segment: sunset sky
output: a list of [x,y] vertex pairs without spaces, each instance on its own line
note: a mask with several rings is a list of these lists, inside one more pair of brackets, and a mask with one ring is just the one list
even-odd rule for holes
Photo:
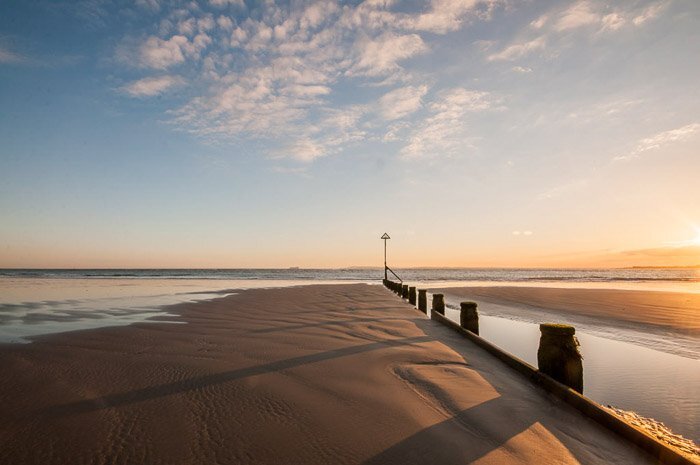
[[390,264],[398,266],[615,266],[700,264],[700,4],[697,0],[629,1],[472,1],[258,2],[238,0],[34,1],[7,0],[0,3],[0,267],[338,267],[382,264],[382,232],[390,233]]

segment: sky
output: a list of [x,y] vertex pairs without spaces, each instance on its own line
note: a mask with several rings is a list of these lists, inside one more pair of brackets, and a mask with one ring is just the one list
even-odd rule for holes
[[0,5],[0,267],[333,267],[383,265],[382,233],[389,232],[389,263],[393,266],[538,267],[605,267],[700,264],[700,3],[695,0],[565,1],[470,0],[305,2],[119,0],[36,1],[5,0]]

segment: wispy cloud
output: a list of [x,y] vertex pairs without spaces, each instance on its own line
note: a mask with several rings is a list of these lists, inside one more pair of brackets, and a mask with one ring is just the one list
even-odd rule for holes
[[511,44],[499,52],[488,56],[488,61],[511,60],[520,58],[534,51],[544,49],[546,44],[544,37],[538,37],[531,40],[528,40],[524,42]]
[[670,1],[661,1],[650,5],[633,18],[632,21],[634,25],[640,25],[659,16],[667,7]]
[[374,38],[363,38],[356,42],[354,51],[356,56],[355,64],[345,73],[351,76],[355,75],[368,76],[385,76],[397,72],[401,69],[400,62],[417,54],[427,51],[427,47],[420,36],[416,34],[408,34],[400,35],[392,33],[386,33]]
[[553,29],[557,31],[563,31],[580,27],[598,24],[602,22],[603,15],[597,11],[594,10],[594,6],[588,1],[577,1],[568,8],[561,12],[553,23]]
[[589,184],[590,180],[587,178],[578,178],[550,188],[540,193],[535,198],[540,201],[545,201],[566,195],[586,188]]
[[[381,139],[390,132],[383,124],[416,115],[425,103],[428,87],[425,77],[414,76],[404,68],[409,60],[431,52],[427,38],[455,31],[475,21],[489,20],[504,0],[456,1],[430,0],[425,8],[412,14],[402,10],[396,1],[366,1],[356,5],[343,5],[330,1],[317,1],[286,8],[270,3],[258,4],[254,15],[241,18],[246,6],[240,1],[209,0],[213,11],[207,12],[201,5],[174,9],[161,20],[156,31],[143,36],[132,35],[124,39],[117,50],[117,57],[121,63],[158,72],[175,70],[197,84],[198,95],[180,107],[169,110],[173,126],[208,139],[265,139],[270,146],[268,155],[307,162],[341,150],[349,144],[371,137]],[[124,86],[123,91],[136,96],[156,95],[175,86],[159,75]],[[354,99],[340,106],[336,101],[338,87],[363,89],[398,85],[376,100]],[[342,126],[330,125],[329,121],[342,121]],[[162,11],[166,3],[156,2]],[[353,94],[343,91],[343,98]],[[238,17],[227,8],[232,6]]]
[[421,86],[409,86],[396,89],[387,93],[379,99],[379,103],[381,113],[385,119],[390,121],[402,118],[414,112],[420,108],[422,104],[422,99],[428,89],[426,84]]
[[602,34],[615,32],[628,27],[639,27],[660,15],[669,3],[665,0],[655,1],[643,8],[634,3],[624,4],[606,3],[599,0],[577,0],[563,7],[558,5],[532,22],[520,33],[518,38],[498,51],[488,53],[487,58],[491,61],[513,61],[550,48],[556,48],[565,38],[579,30],[587,32],[589,40]]
[[26,57],[18,53],[11,51],[10,49],[0,45],[0,63],[9,64],[20,63],[28,61]]
[[209,0],[210,4],[216,7],[223,8],[228,6],[232,6],[240,8],[245,8],[245,5],[244,0]]
[[678,128],[660,132],[654,135],[640,140],[634,150],[628,154],[615,157],[613,161],[628,161],[637,158],[645,152],[657,149],[672,143],[685,141],[695,136],[700,130],[700,123],[692,123]]
[[696,265],[700,264],[700,245],[694,244],[670,246],[642,249],[628,250],[619,253],[622,255],[640,258],[657,259],[689,259],[688,264]]
[[149,97],[159,95],[174,87],[180,86],[184,83],[183,79],[179,77],[170,75],[166,75],[162,76],[146,77],[121,87],[120,90],[134,97]]
[[304,137],[294,141],[273,154],[273,158],[290,158],[302,162],[310,162],[328,154],[324,146],[310,138]]
[[472,138],[467,134],[465,117],[468,113],[483,111],[493,108],[496,101],[489,93],[468,90],[463,88],[455,88],[441,92],[437,99],[430,105],[430,116],[425,119],[411,135],[407,143],[400,152],[404,157],[410,159],[452,156],[466,148],[470,148]]
[[644,101],[643,99],[629,98],[616,98],[610,99],[584,106],[580,106],[566,115],[567,119],[573,120],[577,123],[593,123],[598,122],[604,119],[619,118],[629,115],[631,111],[638,111],[639,107]]
[[444,33],[456,30],[463,26],[464,22],[474,18],[482,20],[489,20],[496,9],[503,6],[507,3],[502,0],[483,0],[485,1],[471,0],[454,1],[448,0],[432,0],[429,11],[425,13],[404,20],[406,27],[418,30],[428,31],[438,33]]

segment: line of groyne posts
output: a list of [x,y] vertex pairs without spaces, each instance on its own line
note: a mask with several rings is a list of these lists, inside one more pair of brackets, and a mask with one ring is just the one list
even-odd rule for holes
[[[575,336],[575,328],[571,325],[552,323],[544,323],[539,325],[541,334],[537,356],[539,371],[580,393],[583,393],[583,374],[582,357],[579,351],[579,344]],[[424,313],[428,315],[427,296],[427,290],[405,284],[384,279],[384,285]],[[479,317],[476,302],[465,301],[460,303],[460,317],[459,326],[464,330],[479,336]],[[445,319],[445,302],[443,294],[432,294],[431,319],[441,319],[434,315],[438,314]]]
[[[660,463],[671,465],[698,465],[698,462],[687,457],[671,446],[620,418],[598,404],[583,396],[583,375],[582,360],[574,327],[562,324],[546,323],[540,325],[541,334],[537,356],[538,364],[537,369],[479,336],[479,318],[476,302],[461,302],[459,324],[445,317],[445,304],[444,295],[436,293],[432,296],[432,306],[430,312],[430,318],[452,329],[482,348],[531,381],[557,397],[598,423],[635,444],[650,454]],[[428,315],[428,290],[384,279],[384,285]]]

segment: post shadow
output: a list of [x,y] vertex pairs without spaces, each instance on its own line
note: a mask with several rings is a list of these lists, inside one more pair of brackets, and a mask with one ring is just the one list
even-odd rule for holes
[[381,340],[367,344],[356,345],[292,358],[255,366],[191,378],[175,382],[146,387],[125,392],[112,394],[90,399],[49,407],[38,413],[50,417],[55,417],[85,413],[109,408],[113,408],[203,388],[214,385],[243,379],[247,377],[277,372],[308,364],[364,353],[379,349],[418,344],[433,341],[429,336],[418,336],[406,338]]
[[402,318],[404,317],[389,317],[387,318],[352,318],[341,321],[326,321],[322,322],[291,325],[282,327],[273,327],[248,331],[252,333],[258,334],[265,333],[282,332],[308,328],[332,326],[349,326],[356,323],[367,323],[385,321],[410,321],[410,317]]
[[[501,447],[511,439],[539,422],[579,463],[588,463],[594,460],[603,461],[597,453],[585,451],[586,434],[582,433],[583,440],[574,436],[580,425],[598,431],[602,436],[610,437],[620,449],[627,449],[626,457],[636,463],[656,463],[650,456],[636,446],[618,437],[568,405],[548,395],[515,372],[504,377],[488,367],[492,364],[507,371],[512,370],[499,360],[466,339],[462,338],[449,329],[429,320],[416,320],[417,326],[430,338],[439,341],[461,356],[498,392],[499,396],[475,406],[455,413],[441,422],[421,430],[365,461],[363,465],[398,464],[404,465],[432,463],[449,464],[461,464],[470,463]],[[521,397],[522,389],[535,390],[534,397],[540,398],[552,407],[539,411],[536,405],[526,405],[532,401]],[[467,359],[466,351],[483,351],[483,356],[476,364]],[[505,383],[520,383],[524,386],[516,384],[514,388],[501,387]],[[563,415],[570,415],[576,422],[566,423]],[[613,455],[611,460],[622,459]],[[562,412],[557,419],[556,412]]]

